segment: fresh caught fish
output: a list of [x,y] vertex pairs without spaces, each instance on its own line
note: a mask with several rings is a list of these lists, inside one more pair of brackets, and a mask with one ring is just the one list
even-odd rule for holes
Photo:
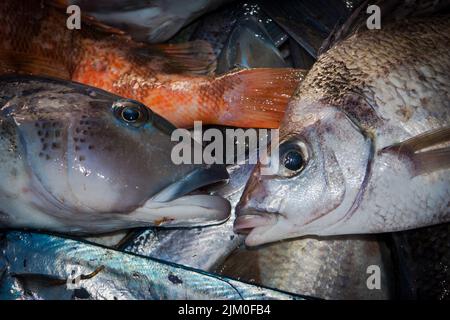
[[74,4],[79,6],[82,12],[91,15],[103,23],[119,28],[130,34],[135,39],[139,41],[146,41],[152,43],[159,43],[168,40],[178,32],[183,26],[187,25],[203,14],[213,10],[221,5],[233,1],[231,0],[198,0],[186,2],[174,0],[112,0],[89,1],[87,0],[52,0],[57,4],[64,7]]
[[280,129],[280,169],[274,176],[260,176],[258,166],[249,181],[237,210],[240,215],[234,224],[237,231],[251,231],[245,241],[250,246],[305,235],[325,235],[373,233],[404,230],[450,221],[449,197],[450,193],[450,150],[448,146],[450,139],[450,20],[448,15],[410,19],[399,23],[386,24],[379,30],[360,31],[335,46],[322,55],[300,86],[290,104]]
[[[379,241],[376,236],[354,237],[347,236],[328,239],[305,238],[275,243],[257,248],[241,248],[233,253],[215,272],[227,276],[231,276],[240,280],[273,288],[320,298],[337,300],[356,299],[390,299],[394,297],[393,276],[393,268],[390,256],[390,252],[383,241]],[[369,275],[367,271],[372,265],[379,268],[380,281],[378,289],[367,286]]]
[[171,159],[172,149],[176,142],[171,141],[172,125],[139,102],[122,98],[99,89],[66,81],[28,76],[0,77],[0,225],[4,227],[43,229],[60,232],[83,233],[99,233],[142,226],[161,225],[201,225],[222,222],[228,218],[230,211],[230,203],[221,197],[202,194],[187,194],[199,188],[229,178],[224,165],[175,165]]
[[268,300],[281,299],[285,300],[302,299],[302,297],[248,284],[224,277],[205,273],[181,266],[100,247],[68,239],[34,233],[11,232],[6,234],[1,244],[0,261],[7,264],[0,279],[0,299],[7,299],[107,299],[111,300],[116,299],[228,299],[249,300],[264,299]]
[[[153,228],[141,231],[128,237],[118,249],[137,254],[156,258],[208,271],[216,267],[233,251],[243,242],[243,237],[234,233],[233,226],[235,217],[234,209],[242,194],[245,185],[254,167],[252,164],[228,166],[229,182],[225,185],[208,186],[205,191],[211,194],[218,195],[228,200],[231,205],[231,218],[221,225],[199,228]],[[245,56],[249,47],[238,45],[243,38],[239,37],[231,37],[225,42],[225,38],[217,37],[213,31],[220,25],[224,31],[228,28],[228,20],[220,17],[240,17],[243,10],[240,5],[237,10],[234,6],[229,10],[223,10],[204,19],[210,23],[201,22],[194,35],[196,37],[203,37],[219,49],[221,44],[225,44],[224,50],[228,53],[233,52],[234,56],[233,60],[239,64],[244,61],[250,66],[260,63],[259,67],[274,67],[273,63],[279,63],[280,54],[269,36],[262,42],[257,38],[257,34],[245,33],[247,37],[247,43],[264,43],[259,49],[260,56],[253,54]],[[247,26],[255,26],[260,29],[265,27],[253,19],[254,15],[245,15],[245,19],[237,18],[228,32],[239,30],[248,30]],[[224,68],[234,68],[234,63],[223,65]],[[247,5],[243,13],[248,13]],[[248,59],[239,59],[244,56]],[[222,69],[226,72],[230,70]]]
[[205,124],[213,124],[244,127],[278,128],[289,98],[302,77],[302,72],[292,69],[260,69],[235,71],[219,77],[197,75],[212,72],[215,67],[215,57],[208,43],[200,41],[182,44],[150,45],[132,42],[130,38],[120,34],[111,34],[111,30],[88,20],[81,26],[81,30],[69,30],[66,26],[67,15],[51,6],[43,4],[39,1],[15,0],[7,0],[0,3],[0,12],[5,28],[0,29],[0,73],[20,73],[56,77],[79,82],[97,87],[125,97],[140,101],[178,127],[191,127],[194,121],[201,121]]

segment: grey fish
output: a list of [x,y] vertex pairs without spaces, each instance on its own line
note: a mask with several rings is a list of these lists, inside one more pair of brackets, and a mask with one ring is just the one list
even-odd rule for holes
[[373,233],[399,231],[450,221],[450,206],[448,201],[450,194],[450,150],[448,146],[450,139],[450,20],[447,15],[425,18],[416,18],[385,25],[379,30],[362,30],[336,45],[321,56],[300,86],[290,103],[280,129],[280,169],[274,176],[261,176],[257,167],[247,186],[237,210],[240,214],[234,226],[238,231],[251,230],[245,243],[253,245],[305,235],[327,235]]
[[269,67],[281,68],[288,66],[271,35],[268,31],[266,27],[276,25],[270,19],[263,15],[258,6],[249,4],[244,4],[245,11],[235,24],[228,37],[228,39],[218,59],[217,68],[217,73],[223,73],[235,68],[246,68]]
[[228,174],[224,165],[175,165],[171,160],[171,150],[175,143],[170,140],[174,126],[138,102],[124,99],[96,88],[59,80],[34,77],[11,77],[0,78],[0,178],[0,224],[5,227],[42,229],[60,232],[83,233],[99,233],[134,227],[165,224],[169,225],[202,225],[221,222],[229,218],[230,204],[221,197],[188,193],[206,185],[227,179]]
[[323,42],[329,35],[332,31],[334,27],[347,17],[353,9],[353,5],[352,1],[331,0],[309,0],[305,1],[285,0],[276,1],[268,0],[260,0],[259,2],[263,10],[276,22],[310,55],[315,59],[317,58],[317,53]]
[[49,2],[58,2],[59,6],[62,3],[66,6],[74,4],[79,6],[82,13],[87,14],[94,17],[103,23],[115,27],[124,31],[131,35],[135,40],[153,43],[159,43],[168,40],[176,34],[182,27],[187,25],[203,14],[213,10],[223,4],[233,0],[198,0],[180,3],[180,1],[172,0],[102,0],[98,1],[78,0],[52,0]]
[[221,225],[198,228],[152,228],[141,232],[124,243],[119,249],[129,252],[160,259],[208,271],[219,264],[234,250],[243,242],[243,237],[234,233],[233,226],[235,217],[234,213],[234,209],[241,196],[247,181],[253,169],[253,165],[245,164],[247,165],[236,165],[229,168],[230,179],[228,184],[207,188],[210,193],[223,197],[229,201],[232,207],[230,219]]
[[[275,243],[257,248],[241,248],[233,253],[215,272],[227,276],[231,276],[241,280],[294,293],[300,293],[319,298],[338,300],[355,299],[390,299],[394,297],[394,287],[393,266],[390,256],[390,252],[385,243],[376,237],[367,236],[365,237],[337,237],[330,239],[305,238]],[[378,266],[380,279],[379,288],[368,287],[367,283],[370,275],[367,271],[372,266]]]
[[93,245],[68,239],[34,233],[9,232],[1,242],[0,261],[7,262],[0,280],[0,299],[155,299],[290,299],[300,299],[302,297],[251,285],[228,278],[196,271],[192,269],[148,258],[132,255]]

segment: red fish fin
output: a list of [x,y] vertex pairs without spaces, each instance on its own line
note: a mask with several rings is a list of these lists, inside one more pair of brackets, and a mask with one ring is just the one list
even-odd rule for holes
[[418,175],[444,169],[450,168],[450,126],[438,129],[429,131],[384,149],[384,150],[393,151],[399,154],[399,156],[406,156],[410,158],[414,165],[415,171],[415,175]]
[[222,110],[217,120],[217,124],[240,127],[269,128],[278,128],[290,98],[299,84],[303,79],[306,73],[304,70],[284,68],[273,69],[267,68],[259,68],[255,69],[249,69],[232,72],[217,78],[213,83],[218,84],[223,92],[223,99],[225,106],[225,110]]
[[140,51],[141,54],[150,56],[159,53],[170,60],[169,65],[170,67],[168,72],[180,72],[203,75],[211,74],[216,68],[216,57],[211,46],[208,42],[199,40],[189,42],[172,44],[159,44],[147,46],[151,50],[146,52],[144,48]]

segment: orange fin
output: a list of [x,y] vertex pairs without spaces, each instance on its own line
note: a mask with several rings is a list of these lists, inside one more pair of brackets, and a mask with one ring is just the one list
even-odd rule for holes
[[[150,45],[147,47],[143,47],[140,51],[141,56],[151,56],[158,53],[170,60],[170,70],[166,70],[169,72],[181,72],[202,75],[210,74],[215,71],[217,59],[213,51],[212,47],[208,42],[201,40],[197,40],[195,41],[172,44],[158,44]],[[151,50],[146,50],[147,48]]]
[[300,83],[306,74],[305,70],[285,68],[257,68],[253,69],[247,69],[229,73],[217,78],[214,82],[224,89],[223,98],[225,104],[225,108],[218,117],[217,124],[230,126],[260,128],[278,128],[283,117],[289,100]]
[[383,152],[388,151],[395,152],[400,156],[404,156],[409,157],[414,164],[415,171],[415,175],[418,175],[444,169],[450,168],[450,126],[438,129],[429,131],[409,139],[405,141],[388,147],[383,149]]

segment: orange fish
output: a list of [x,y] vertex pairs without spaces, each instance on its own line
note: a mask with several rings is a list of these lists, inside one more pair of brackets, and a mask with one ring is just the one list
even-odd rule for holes
[[69,30],[66,25],[68,15],[54,7],[40,1],[26,0],[5,0],[0,3],[0,15],[3,23],[0,29],[0,73],[22,73],[55,77],[71,80],[98,87],[124,97],[140,101],[178,127],[191,127],[194,121],[201,121],[205,124],[210,124],[245,127],[277,128],[286,108],[288,100],[303,77],[305,71],[290,69],[251,69],[232,72],[219,77],[208,75],[215,68],[215,57],[208,43],[201,40],[183,44],[151,45],[135,42],[118,30],[105,26],[90,18],[84,18],[80,29]]

